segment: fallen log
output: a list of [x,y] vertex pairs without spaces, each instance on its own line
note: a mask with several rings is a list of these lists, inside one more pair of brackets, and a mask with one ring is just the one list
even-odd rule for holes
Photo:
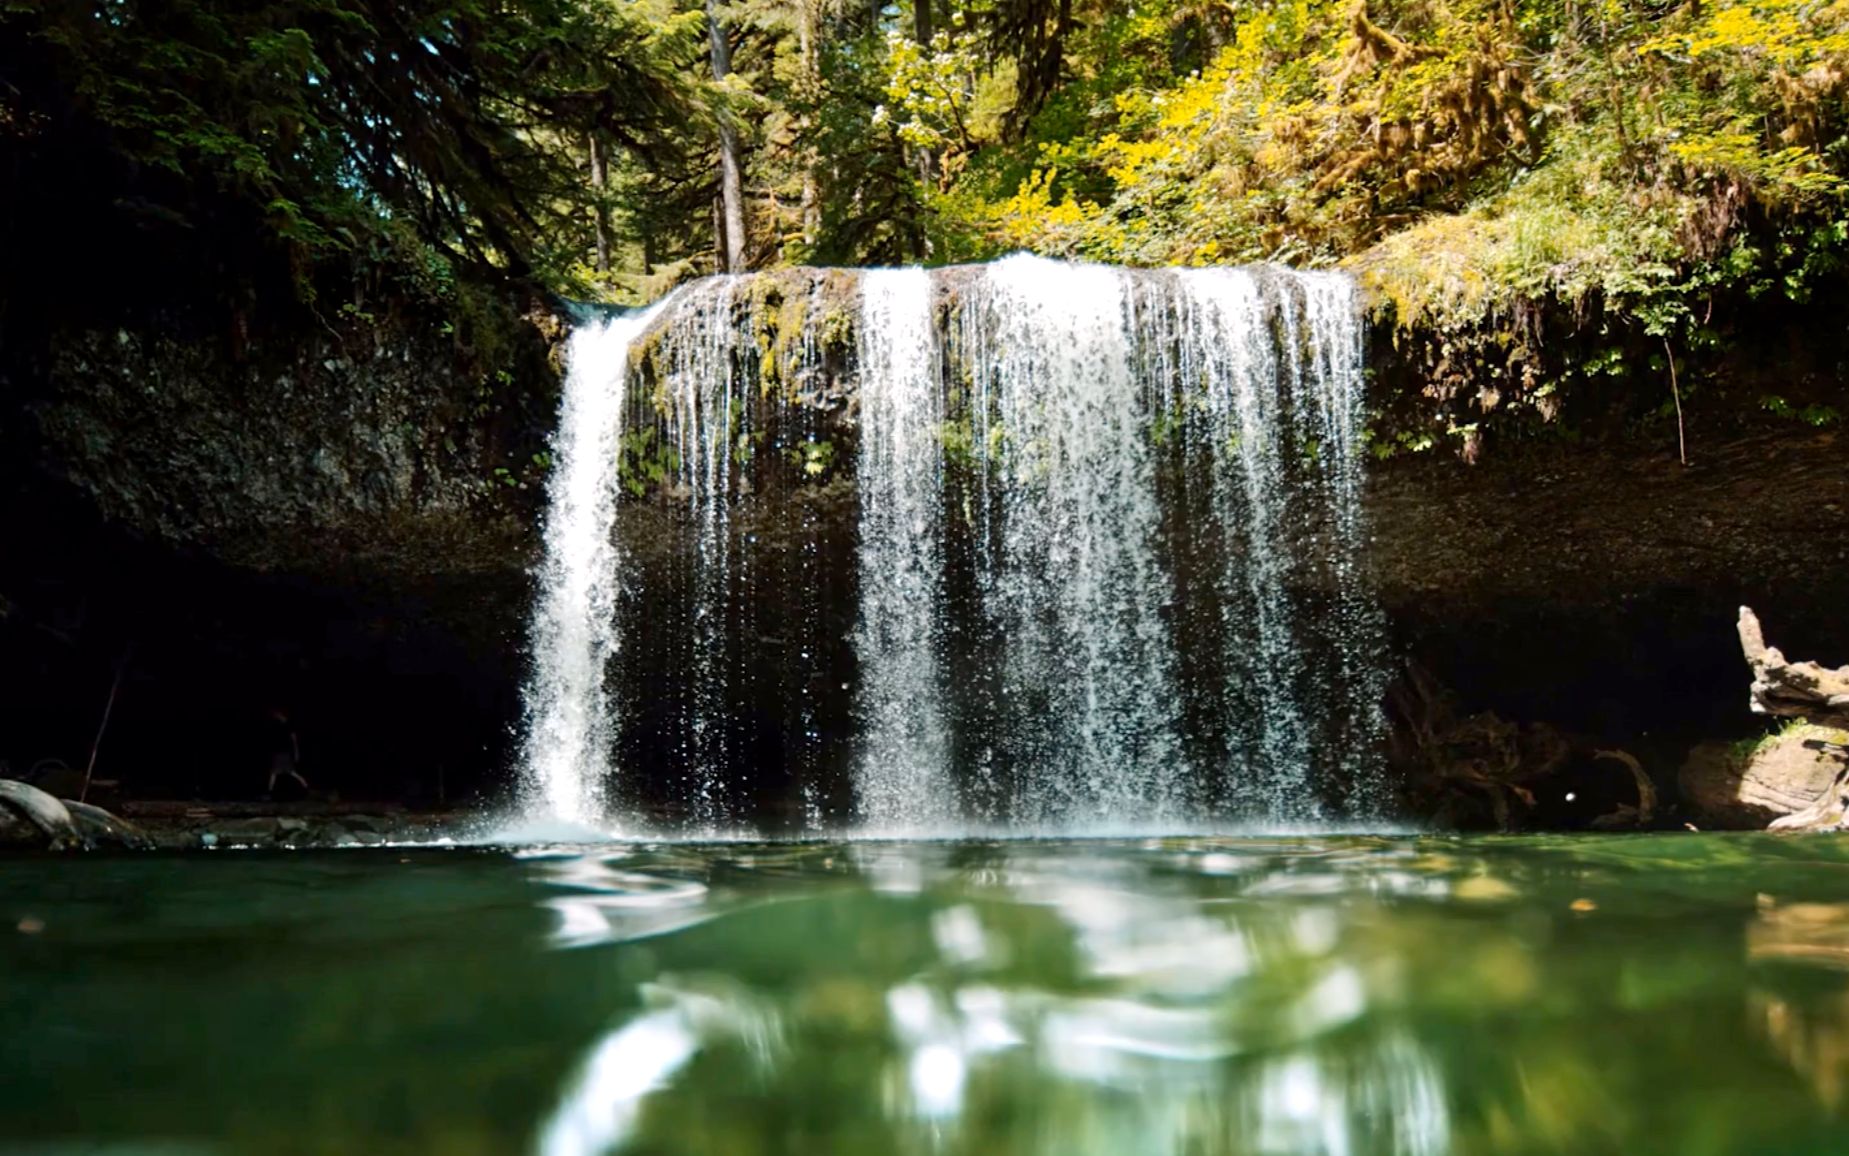
[[[1849,665],[1834,670],[1813,662],[1789,662],[1778,649],[1766,645],[1761,625],[1751,608],[1742,606],[1738,626],[1743,651],[1754,676],[1749,701],[1753,712],[1777,717],[1800,718],[1822,727],[1849,728]],[[1849,759],[1843,741],[1813,740],[1817,750],[1833,753],[1844,762],[1832,785],[1811,806],[1773,821],[1768,829],[1783,831],[1840,831],[1849,829]]]
[[1741,606],[1738,629],[1743,651],[1754,676],[1750,694],[1751,709],[1756,713],[1781,717],[1798,717],[1822,726],[1849,727],[1849,665],[1832,670],[1814,662],[1789,662],[1778,649],[1766,645],[1761,624],[1750,607]]

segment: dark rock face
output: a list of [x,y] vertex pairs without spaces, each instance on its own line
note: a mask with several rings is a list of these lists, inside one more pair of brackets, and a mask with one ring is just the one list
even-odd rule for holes
[[[1549,719],[1578,729],[1632,736],[1692,723],[1694,736],[1753,732],[1734,619],[1743,601],[1760,607],[1800,653],[1849,654],[1849,475],[1837,434],[1795,430],[1694,443],[1691,466],[1679,466],[1673,448],[1625,442],[1504,448],[1473,467],[1431,457],[1385,463],[1369,479],[1368,504],[1380,594],[1404,641],[1469,698],[1525,718]],[[1687,743],[1666,755],[1669,772]]]
[[544,448],[557,392],[548,318],[526,326],[491,352],[467,347],[436,324],[341,318],[341,325],[269,334],[240,345],[182,329],[112,329],[57,335],[4,366],[16,406],[0,411],[0,490],[6,493],[0,566],[0,759],[22,772],[53,759],[84,765],[116,666],[126,669],[96,773],[132,794],[253,797],[264,789],[263,718],[286,707],[301,735],[305,771],[318,788],[400,797],[457,795],[497,782],[517,698],[521,627]]
[[311,333],[279,356],[235,356],[206,344],[121,330],[69,337],[51,350],[46,395],[34,412],[50,467],[91,500],[104,520],[174,544],[204,546],[223,561],[258,570],[453,574],[502,570],[526,548],[532,503],[517,486],[532,470],[531,455],[543,448],[543,422],[551,389],[540,344],[522,352],[530,380],[516,381],[507,368],[469,365],[436,334],[355,327],[344,335]]

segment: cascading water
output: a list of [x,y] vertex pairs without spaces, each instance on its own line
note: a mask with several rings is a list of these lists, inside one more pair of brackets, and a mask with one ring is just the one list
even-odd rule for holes
[[[574,339],[547,524],[548,557],[535,617],[527,760],[532,796],[567,817],[595,815],[615,733],[654,761],[678,808],[703,826],[747,816],[749,788],[770,779],[799,784],[811,825],[851,778],[854,813],[872,830],[950,829],[969,820],[1049,826],[1171,826],[1225,816],[1290,824],[1375,813],[1381,630],[1366,578],[1361,500],[1362,328],[1354,288],[1344,276],[1270,268],[1134,271],[1013,257],[985,267],[792,273],[710,279],[679,291],[671,308],[584,328]],[[666,579],[642,591],[639,622],[653,626],[657,664],[613,700],[603,689],[625,559],[610,543],[624,408],[666,448],[648,484]],[[853,451],[843,474],[832,467],[837,448]]]
[[[1325,802],[1314,789],[1315,740],[1329,723],[1353,723],[1364,731],[1379,688],[1366,673],[1376,664],[1378,644],[1354,561],[1360,550],[1358,425],[1361,334],[1351,282],[1337,274],[1292,274],[1281,270],[1205,269],[1175,271],[1161,300],[1174,327],[1173,362],[1181,392],[1177,398],[1195,445],[1190,480],[1209,484],[1215,521],[1228,540],[1218,580],[1225,695],[1219,706],[1227,717],[1225,755],[1240,795],[1273,821],[1310,821],[1323,817]],[[1319,562],[1335,569],[1333,607],[1312,616],[1291,592],[1306,583],[1305,568]],[[1322,693],[1309,664],[1316,630],[1334,641],[1336,695]],[[1317,519],[1328,523],[1329,550],[1306,551],[1297,540]]]
[[1222,602],[1223,637],[1251,660],[1245,665],[1261,673],[1250,688],[1256,709],[1244,728],[1246,740],[1226,755],[1243,763],[1242,786],[1279,818],[1313,818],[1314,797],[1304,789],[1308,770],[1307,739],[1294,684],[1302,678],[1302,654],[1292,635],[1293,616],[1288,600],[1286,567],[1291,559],[1280,543],[1283,452],[1279,360],[1268,318],[1274,310],[1251,271],[1218,269],[1177,273],[1175,314],[1180,327],[1179,360],[1184,382],[1204,386],[1202,425],[1218,514],[1223,526],[1242,541],[1243,550],[1222,581],[1243,586],[1247,599]]
[[944,723],[939,631],[944,559],[942,388],[933,315],[934,288],[924,269],[868,270],[862,277],[859,336],[860,438],[858,462],[860,607],[855,643],[861,666],[859,709],[862,730],[856,779],[862,819],[875,828],[941,826],[957,817]]
[[[1330,570],[1335,596],[1326,620],[1337,669],[1326,713],[1333,724],[1331,742],[1342,751],[1369,751],[1379,744],[1386,723],[1380,709],[1387,687],[1384,624],[1363,564],[1367,542],[1362,500],[1363,472],[1362,437],[1365,427],[1365,338],[1356,287],[1347,277],[1331,273],[1298,274],[1303,290],[1308,356],[1300,361],[1292,382],[1300,392],[1306,389],[1318,422],[1317,436],[1324,451],[1316,456],[1330,521],[1330,548],[1322,552]],[[1389,806],[1390,791],[1376,759],[1356,767],[1348,799],[1351,812],[1378,815]]]
[[994,263],[968,298],[963,318],[972,382],[973,447],[993,489],[979,533],[980,588],[1003,650],[1001,742],[1014,769],[1013,816],[1039,822],[1163,819],[1181,812],[1172,648],[1160,611],[1169,599],[1156,543],[1159,519],[1146,405],[1132,364],[1126,278],[1117,270],[1018,256]]
[[728,659],[735,601],[731,595],[735,561],[730,521],[732,491],[744,408],[737,404],[733,358],[740,344],[734,314],[736,277],[720,277],[683,298],[662,338],[663,384],[670,409],[670,429],[680,467],[678,482],[688,497],[694,523],[691,623],[685,634],[685,664],[690,673],[681,733],[683,798],[695,820],[709,825],[728,815],[727,775],[731,761]]
[[544,552],[529,632],[532,668],[526,694],[522,802],[527,815],[589,826],[603,819],[603,788],[611,763],[613,710],[605,683],[607,663],[618,647],[614,616],[624,566],[611,534],[617,495],[616,464],[623,427],[631,345],[665,303],[642,312],[580,324],[570,339],[543,533]]

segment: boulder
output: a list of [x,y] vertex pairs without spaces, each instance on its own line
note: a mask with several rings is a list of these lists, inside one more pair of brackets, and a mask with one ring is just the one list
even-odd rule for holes
[[43,830],[22,815],[5,806],[0,806],[0,851],[23,849],[41,849],[47,844]]
[[5,820],[0,820],[0,846],[58,849],[83,846],[84,842],[68,809],[58,799],[31,785],[8,779],[0,779],[0,811],[5,813]]
[[1727,829],[1760,829],[1784,817],[1809,812],[1829,795],[1845,769],[1840,746],[1849,739],[1841,730],[1797,723],[1743,751],[1738,744],[1707,743],[1692,749],[1678,776],[1683,804],[1702,826]]

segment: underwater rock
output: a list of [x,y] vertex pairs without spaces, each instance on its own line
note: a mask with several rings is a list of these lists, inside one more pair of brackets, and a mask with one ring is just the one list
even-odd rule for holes
[[269,816],[218,820],[210,824],[210,829],[219,839],[221,845],[247,846],[272,844],[282,832],[279,819]]

